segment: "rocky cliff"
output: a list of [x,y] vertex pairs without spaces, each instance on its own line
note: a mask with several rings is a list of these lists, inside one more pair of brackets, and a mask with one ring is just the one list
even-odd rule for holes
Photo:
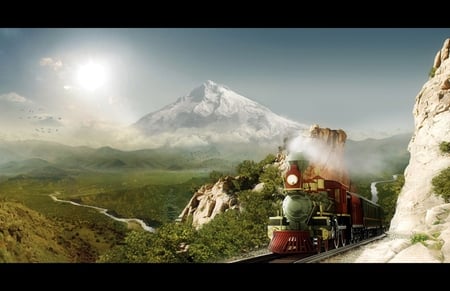
[[237,198],[233,190],[234,189],[233,182],[236,178],[229,176],[227,176],[219,179],[216,183],[203,185],[199,190],[195,192],[192,198],[179,216],[179,220],[184,221],[192,218],[192,225],[198,229],[204,224],[209,222],[217,215],[229,209],[234,209],[239,207]]
[[[434,193],[431,180],[443,170],[450,167],[450,155],[443,153],[438,147],[443,141],[450,142],[450,39],[447,39],[435,58],[429,79],[417,95],[413,111],[415,122],[415,130],[408,146],[410,154],[410,160],[405,172],[405,183],[399,195],[395,212],[389,231],[389,241],[381,243],[363,253],[357,262],[450,262],[450,204],[445,202],[443,198]],[[411,238],[421,234],[425,241],[421,244],[411,244]]]
[[341,129],[335,130],[328,128],[320,128],[319,125],[313,125],[310,129],[310,137],[317,142],[317,145],[321,150],[319,154],[320,158],[313,157],[309,165],[305,171],[304,175],[306,179],[312,178],[318,174],[326,179],[338,181],[346,185],[349,185],[349,176],[344,161],[344,151],[347,134]]

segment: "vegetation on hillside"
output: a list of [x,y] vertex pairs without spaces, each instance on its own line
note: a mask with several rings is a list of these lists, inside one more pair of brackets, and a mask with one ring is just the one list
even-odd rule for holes
[[[207,179],[204,173],[172,172],[164,171],[154,172],[94,173],[54,175],[54,171],[43,170],[37,175],[19,175],[11,178],[3,177],[0,181],[0,201],[0,209],[5,203],[14,202],[41,214],[47,221],[42,223],[35,220],[36,225],[28,228],[38,230],[48,227],[54,229],[56,242],[68,255],[60,255],[59,251],[55,253],[47,253],[47,257],[42,256],[35,260],[30,257],[21,257],[5,255],[5,261],[29,262],[33,261],[72,262],[95,262],[101,254],[118,244],[122,243],[126,233],[130,231],[126,224],[112,220],[95,210],[71,205],[66,203],[54,202],[48,195],[56,192],[59,198],[73,200],[84,203],[107,208],[120,216],[141,218],[153,226],[157,226],[164,222],[172,220],[177,216],[190,198],[193,193],[188,190],[203,183]],[[17,243],[14,248],[8,248],[8,253],[21,250],[23,241]],[[37,241],[29,244],[45,244]],[[29,233],[29,229],[24,229],[25,234]],[[4,221],[15,221],[11,218]],[[172,182],[179,183],[168,186]]]
[[448,167],[440,172],[437,176],[435,176],[432,180],[433,191],[438,195],[442,196],[447,204],[448,203],[450,202],[450,167]]
[[[154,234],[139,232],[132,232],[127,236],[124,245],[120,245],[100,257],[100,262],[214,262],[239,254],[245,253],[268,245],[268,239],[266,231],[267,218],[276,214],[277,208],[278,190],[281,186],[281,179],[277,169],[270,165],[275,159],[275,155],[269,155],[258,163],[250,160],[246,160],[237,165],[236,171],[240,178],[235,186],[238,191],[238,198],[242,210],[229,210],[217,216],[210,222],[198,230],[194,229],[189,221],[184,223],[169,223],[164,225]],[[261,193],[249,190],[262,181],[266,182]]]
[[[34,228],[27,222],[17,228],[26,235],[14,236],[15,243],[10,242],[9,225],[0,225],[0,261],[51,262],[215,262],[256,249],[267,247],[268,239],[266,232],[267,218],[276,214],[282,197],[281,192],[282,180],[277,168],[271,165],[276,157],[270,154],[260,161],[246,160],[237,163],[213,158],[213,152],[179,153],[167,151],[160,156],[151,151],[122,152],[107,147],[96,150],[83,147],[77,148],[56,146],[54,151],[47,151],[49,144],[32,151],[39,154],[35,158],[0,165],[0,210],[7,203],[16,203],[13,212],[21,213],[19,208],[24,207],[43,216],[39,219],[33,217],[29,220],[53,230],[53,236],[46,237],[49,241],[48,246],[56,251],[39,251],[45,242],[39,241],[33,231],[42,232],[39,225]],[[197,231],[188,223],[173,222],[197,189],[205,183],[212,183],[226,175],[238,175],[239,179],[234,180],[234,191],[239,200],[241,210],[228,210]],[[384,172],[369,166],[365,159],[353,155],[353,169],[363,166],[374,171],[369,173],[355,171],[350,173],[352,184],[360,195],[371,198],[370,183],[403,172],[409,157],[402,151],[392,153],[387,160],[383,160]],[[139,218],[158,229],[156,233],[130,229],[124,224],[111,219],[93,209],[79,207],[64,203],[54,202],[48,195],[57,192],[59,198],[109,209],[115,216]],[[388,216],[394,211],[399,185],[387,183],[378,187],[379,203],[387,209]],[[392,149],[385,143],[382,151],[356,147],[353,152],[359,152],[361,157],[367,154],[375,157]],[[265,183],[262,192],[249,191],[260,182]],[[374,149],[381,145],[379,141],[370,141]],[[14,219],[5,217],[1,222],[13,223]],[[35,254],[29,249],[34,249],[42,254]]]
[[404,175],[398,175],[396,180],[391,182],[381,183],[377,183],[376,187],[378,191],[378,203],[383,209],[385,217],[385,221],[388,227],[395,213],[396,207],[396,203],[401,190],[405,182]]
[[[440,172],[439,174],[432,179],[432,183],[433,191],[438,195],[442,197],[446,203],[450,203],[450,167],[448,167]],[[443,141],[439,144],[439,148],[442,154],[446,154],[450,153],[450,142]]]
[[441,152],[444,153],[450,153],[450,142],[449,142],[444,141],[440,143],[439,147]]
[[[245,160],[237,165],[236,170],[238,177],[234,186],[242,210],[229,210],[217,216],[210,222],[198,230],[194,229],[189,221],[182,223],[167,223],[161,226],[155,234],[140,232],[132,232],[126,238],[124,244],[116,246],[110,251],[100,257],[100,262],[162,262],[166,263],[181,262],[216,262],[260,248],[267,247],[269,240],[267,236],[267,218],[276,214],[282,197],[280,193],[282,185],[282,179],[277,168],[271,165],[275,159],[275,155],[269,155],[259,162]],[[400,174],[396,182],[380,184],[378,188],[379,203],[385,210],[387,220],[390,221],[395,211],[395,207],[398,194],[404,182],[404,176]],[[357,193],[371,199],[370,183],[376,180],[387,180],[387,175],[392,176],[392,170],[375,175],[360,175],[354,185],[361,190]],[[211,182],[223,176],[222,172],[214,171],[209,174]],[[265,182],[262,192],[250,191],[259,182]],[[393,161],[396,165],[391,168],[403,173],[404,169],[398,165],[405,163]]]
[[58,224],[46,218],[39,213],[27,207],[20,203],[6,201],[4,200],[0,202],[0,263],[11,262],[67,262],[71,260],[71,255],[67,249],[62,246],[64,239],[62,235],[63,231],[59,228]]

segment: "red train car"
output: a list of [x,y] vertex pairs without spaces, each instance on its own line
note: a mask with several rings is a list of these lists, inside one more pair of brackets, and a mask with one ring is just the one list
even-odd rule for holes
[[310,253],[327,251],[331,248],[337,248],[384,232],[384,221],[382,208],[375,203],[355,193],[349,192],[349,187],[337,181],[324,179],[319,176],[309,179],[303,179],[302,174],[305,167],[305,161],[289,161],[289,168],[284,177],[284,189],[286,195],[282,204],[282,215],[269,218],[268,235],[271,240],[269,246],[270,251],[281,254],[290,253]]

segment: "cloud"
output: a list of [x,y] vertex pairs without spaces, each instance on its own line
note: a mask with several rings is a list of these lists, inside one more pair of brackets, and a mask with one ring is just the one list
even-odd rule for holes
[[31,103],[31,101],[24,97],[14,92],[9,92],[11,93],[8,93],[0,95],[0,100],[15,103],[22,103],[20,104],[27,103]]
[[50,67],[55,71],[57,71],[62,68],[63,65],[61,60],[56,60],[50,57],[43,57],[45,58],[41,58],[39,63],[40,65],[45,67],[46,66]]

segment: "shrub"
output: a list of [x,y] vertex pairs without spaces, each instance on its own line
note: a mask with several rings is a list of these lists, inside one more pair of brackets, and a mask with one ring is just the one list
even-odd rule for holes
[[431,68],[428,75],[431,79],[432,78],[435,76],[436,69],[434,66],[432,67]]
[[427,234],[421,233],[416,233],[411,236],[411,244],[420,243],[418,242],[423,243],[430,238]]
[[442,153],[450,153],[450,142],[448,142],[444,141],[440,143],[439,147]]
[[258,181],[261,170],[257,163],[251,160],[245,160],[236,166],[236,168],[238,175],[247,178],[241,181],[246,181],[246,183],[241,183],[239,189],[244,190],[250,189],[254,187]]
[[433,191],[437,194],[443,197],[446,203],[450,203],[450,167],[446,168],[448,169],[443,170],[440,174],[436,176],[432,179]]
[[224,176],[225,175],[221,172],[214,170],[211,172],[210,172],[209,176],[210,182],[214,183],[218,181],[220,178]]

